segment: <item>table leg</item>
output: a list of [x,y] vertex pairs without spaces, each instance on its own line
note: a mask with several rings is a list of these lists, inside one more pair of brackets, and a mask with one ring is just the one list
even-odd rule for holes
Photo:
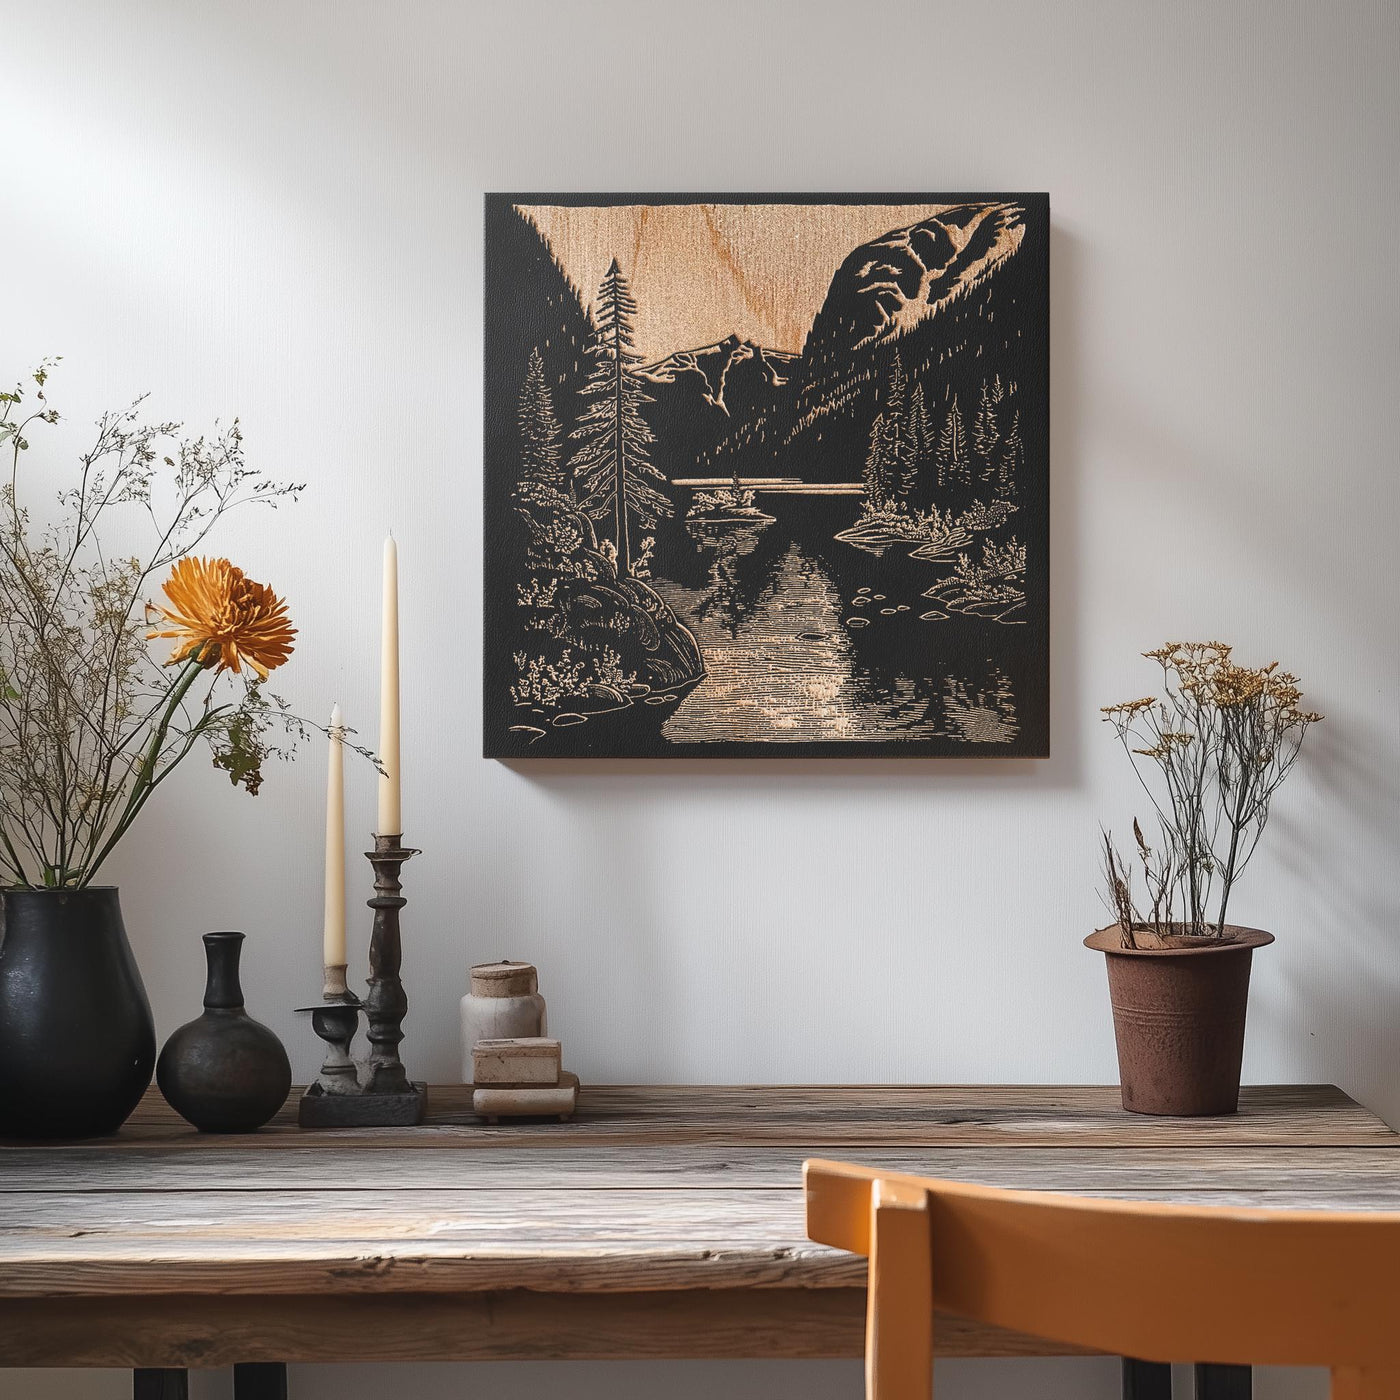
[[287,1369],[285,1363],[242,1363],[234,1365],[234,1400],[287,1400]]
[[188,1372],[182,1368],[139,1368],[133,1370],[133,1400],[188,1400]]
[[1197,1400],[1251,1400],[1252,1390],[1252,1370],[1249,1366],[1200,1364],[1195,1367],[1195,1393]]
[[1172,1400],[1172,1374],[1170,1365],[1124,1358],[1122,1362],[1122,1400]]

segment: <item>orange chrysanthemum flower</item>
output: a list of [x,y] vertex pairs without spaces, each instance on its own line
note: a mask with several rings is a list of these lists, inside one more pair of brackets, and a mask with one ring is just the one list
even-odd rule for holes
[[184,558],[176,562],[163,589],[172,606],[147,609],[173,625],[168,629],[153,629],[147,639],[174,638],[178,643],[166,664],[176,664],[193,655],[204,667],[240,673],[243,662],[263,680],[290,657],[296,632],[287,616],[285,603],[266,585],[251,580],[227,559]]

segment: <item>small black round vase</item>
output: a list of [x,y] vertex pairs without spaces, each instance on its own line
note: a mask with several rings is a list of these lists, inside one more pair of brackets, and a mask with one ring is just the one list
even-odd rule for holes
[[250,1133],[269,1121],[286,1101],[291,1085],[291,1069],[287,1053],[275,1033],[247,1015],[238,974],[244,935],[240,932],[216,932],[203,935],[208,968],[203,1015],[174,1031],[164,1046],[156,1067],[157,1084],[169,1104],[199,1131],[214,1133]]

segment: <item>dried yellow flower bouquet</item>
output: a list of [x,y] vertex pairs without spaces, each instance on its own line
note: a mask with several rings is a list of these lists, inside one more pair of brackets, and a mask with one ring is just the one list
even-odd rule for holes
[[[271,482],[245,463],[237,422],[209,438],[181,438],[178,424],[143,422],[140,404],[100,419],[76,484],[57,491],[57,512],[35,512],[22,499],[21,463],[35,431],[60,421],[44,394],[50,367],[47,362],[11,392],[0,392],[0,449],[9,448],[10,472],[0,486],[0,882],[10,888],[86,887],[152,795],[199,741],[209,744],[215,764],[252,794],[261,786],[263,762],[307,729],[262,683],[290,656],[295,635],[282,599],[226,560],[189,557],[223,515],[246,503],[279,504],[301,488]],[[102,528],[114,514],[135,516],[152,540],[143,557],[131,552],[131,521],[124,519],[119,541]],[[149,650],[152,638],[173,638],[176,645],[163,665]],[[147,601],[155,580],[166,571],[163,605]],[[220,684],[230,675],[242,679],[241,691]]]
[[[1227,936],[1226,915],[1232,888],[1254,852],[1265,828],[1273,795],[1293,766],[1307,729],[1323,717],[1302,707],[1298,678],[1273,663],[1256,669],[1235,664],[1230,646],[1219,642],[1170,643],[1143,654],[1162,668],[1162,694],[1104,707],[1101,714],[1113,726],[1156,812],[1160,845],[1150,846],[1137,819],[1133,823],[1136,860],[1120,855],[1108,831],[1103,836],[1109,901],[1127,947],[1138,947],[1137,935],[1149,932],[1158,940],[1176,937],[1221,939]],[[1140,905],[1132,887],[1134,867],[1140,869],[1146,889],[1146,905]]]

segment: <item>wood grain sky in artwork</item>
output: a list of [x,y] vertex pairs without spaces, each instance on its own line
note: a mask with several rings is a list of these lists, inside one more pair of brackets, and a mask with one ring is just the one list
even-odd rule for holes
[[677,350],[712,344],[732,334],[772,349],[799,353],[836,270],[854,248],[888,231],[907,226],[953,206],[945,204],[696,204],[517,205],[544,235],[561,266],[590,306],[611,259],[617,256],[639,306],[634,325],[637,350],[646,360],[657,360]]

